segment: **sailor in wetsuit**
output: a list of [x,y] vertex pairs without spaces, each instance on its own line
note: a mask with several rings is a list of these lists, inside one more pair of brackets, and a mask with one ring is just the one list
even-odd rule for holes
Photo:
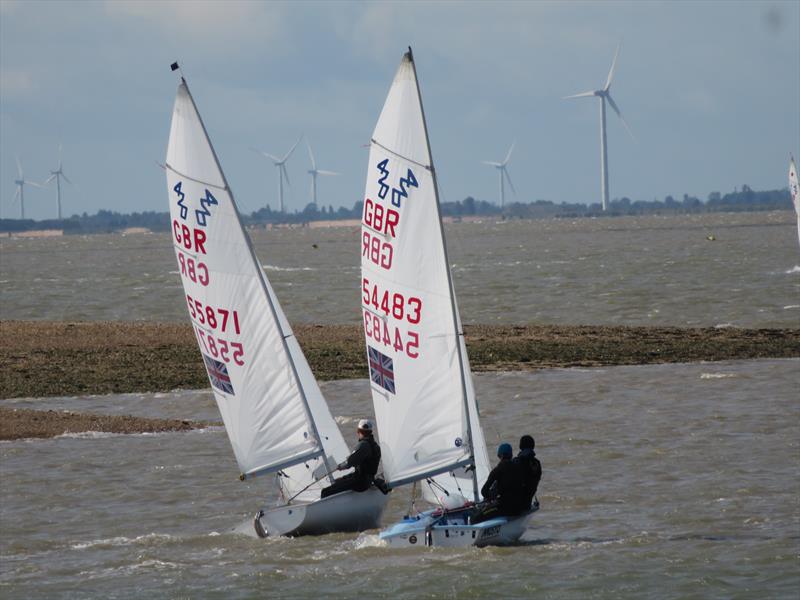
[[514,516],[520,514],[527,509],[524,505],[526,496],[520,476],[519,467],[512,460],[512,446],[507,443],[501,443],[498,448],[497,453],[500,462],[490,473],[481,490],[481,494],[486,500],[485,504],[477,509],[471,518],[471,523],[478,523],[499,516]]
[[537,491],[542,475],[542,467],[540,462],[536,457],[535,450],[535,441],[533,437],[529,435],[523,435],[519,442],[520,451],[513,461],[517,466],[522,482],[524,494],[523,509],[528,510],[531,508],[533,499]]
[[381,456],[380,447],[373,437],[373,427],[372,422],[366,419],[361,419],[358,424],[358,437],[359,441],[355,449],[347,459],[338,465],[337,470],[343,470],[354,467],[354,472],[335,480],[333,484],[321,490],[321,498],[349,490],[360,492],[366,491],[374,482]]

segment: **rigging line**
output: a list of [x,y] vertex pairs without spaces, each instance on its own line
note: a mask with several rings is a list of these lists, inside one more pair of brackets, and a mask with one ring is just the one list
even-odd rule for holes
[[449,472],[455,481],[456,485],[456,487],[460,495],[464,498],[464,494],[460,486],[459,480],[458,479],[454,471]]
[[[428,484],[434,497],[437,499],[437,502],[439,506],[442,510],[444,514],[445,509],[446,511],[444,504],[440,501],[438,496],[434,490],[433,486],[434,482],[430,479],[425,480]],[[446,489],[445,491],[444,489],[445,493],[447,493]]]
[[168,163],[164,165],[170,170],[181,177],[200,184],[210,187],[228,192],[231,192],[227,186],[221,186],[214,184],[198,179],[192,177],[182,173],[175,169]]
[[433,167],[425,165],[419,162],[409,158],[394,151],[381,144],[374,139],[369,140],[380,148],[396,157],[413,164],[421,167],[429,171],[433,172]]
[[446,496],[450,495],[449,491],[442,485],[437,482],[432,478],[427,478],[426,482],[427,481],[429,485],[434,486],[440,489]]
[[291,497],[286,501],[286,504],[289,504],[292,500],[305,491],[313,485],[319,482],[323,479],[329,476],[333,476],[332,475],[331,471],[327,471],[327,464],[326,467],[326,473],[319,478],[313,481]]

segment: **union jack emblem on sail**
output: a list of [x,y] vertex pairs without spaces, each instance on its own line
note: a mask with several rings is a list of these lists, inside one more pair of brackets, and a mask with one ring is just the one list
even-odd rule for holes
[[394,377],[393,360],[370,346],[368,346],[368,355],[371,380],[376,384],[391,393],[395,395],[395,384]]
[[235,395],[232,383],[225,363],[213,359],[203,354],[204,361],[212,386],[217,389],[226,394]]

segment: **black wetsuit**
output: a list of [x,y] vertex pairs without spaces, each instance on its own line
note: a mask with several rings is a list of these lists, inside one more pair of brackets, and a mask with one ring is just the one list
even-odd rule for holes
[[503,459],[490,473],[481,490],[482,496],[489,502],[476,512],[470,520],[473,524],[499,516],[514,516],[523,512],[528,508],[524,504],[526,497],[522,484],[519,465],[510,459]]
[[523,504],[524,510],[529,510],[541,479],[542,473],[541,463],[537,458],[533,449],[525,449],[520,451],[513,461],[517,467],[519,475],[521,479],[525,499]]
[[336,480],[331,486],[324,488],[321,492],[321,498],[349,490],[360,492],[366,491],[372,484],[376,475],[381,456],[380,447],[370,434],[362,438],[358,443],[355,449],[345,462],[346,466],[355,468],[353,473],[344,476]]

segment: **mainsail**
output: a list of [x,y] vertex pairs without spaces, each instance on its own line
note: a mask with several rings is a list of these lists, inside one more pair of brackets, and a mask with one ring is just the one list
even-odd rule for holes
[[[433,488],[466,499],[477,499],[477,482],[486,479],[488,463],[448,262],[439,208],[437,187],[414,63],[410,50],[402,58],[371,140],[361,233],[362,313],[370,372],[372,395],[381,443],[384,473],[390,485],[395,486],[439,475]],[[476,472],[465,473],[462,468],[474,465]]]
[[789,176],[789,188],[797,218],[798,239],[800,242],[800,186],[798,183],[798,179],[797,168],[793,157],[790,157]]
[[[166,167],[173,242],[192,324],[222,418],[243,479],[277,471],[284,495],[294,495],[347,457],[348,450],[240,221],[238,210],[187,84],[183,79],[177,90],[166,160]],[[307,498],[319,498],[319,490],[312,487],[304,493]]]

